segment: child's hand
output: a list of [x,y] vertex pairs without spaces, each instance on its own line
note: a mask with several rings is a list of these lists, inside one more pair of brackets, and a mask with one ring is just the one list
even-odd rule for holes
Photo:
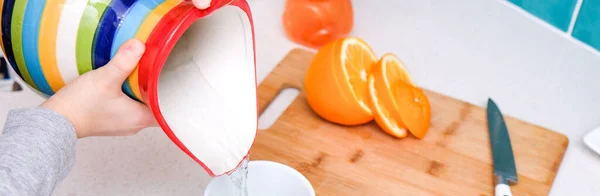
[[205,9],[209,7],[212,0],[192,0],[193,4],[199,9]]
[[[93,136],[122,136],[135,134],[144,128],[156,125],[156,121],[149,108],[144,104],[134,101],[122,92],[121,85],[134,69],[143,54],[145,50],[145,45],[138,40],[131,40],[123,44],[113,59],[106,65],[102,67],[84,74],[68,84],[42,104],[41,107],[51,109],[63,115],[74,125],[78,138]],[[205,9],[210,6],[211,0],[192,0],[193,4],[200,9]]]
[[122,92],[121,85],[134,69],[143,54],[145,50],[145,45],[138,40],[129,40],[123,44],[115,56],[109,63],[102,67],[84,74],[68,84],[51,97],[45,102],[41,106],[55,111],[65,116],[74,126],[78,138],[93,136],[122,136],[135,134],[142,129],[156,124],[155,119],[148,107],[142,103],[137,102],[130,98]]

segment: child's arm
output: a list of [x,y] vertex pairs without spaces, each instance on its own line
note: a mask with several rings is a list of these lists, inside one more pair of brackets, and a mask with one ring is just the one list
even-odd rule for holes
[[57,183],[66,177],[74,164],[75,156],[75,149],[76,133],[71,123],[63,116],[49,109],[37,108],[32,109],[24,109],[14,110],[9,113],[2,135],[0,135],[0,195],[51,195]]

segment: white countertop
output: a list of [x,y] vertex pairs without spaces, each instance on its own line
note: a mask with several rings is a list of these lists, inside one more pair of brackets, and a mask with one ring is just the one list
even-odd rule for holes
[[[425,88],[484,107],[487,97],[493,97],[506,114],[531,122],[567,135],[571,141],[550,195],[600,195],[600,157],[583,144],[582,137],[589,131],[600,125],[600,88],[598,76],[600,72],[600,55],[559,32],[499,0],[459,0],[455,1],[433,0],[392,0],[377,4],[370,1],[355,1],[355,27],[352,34],[365,39],[379,55],[391,51],[403,59],[416,82]],[[78,141],[76,165],[67,178],[56,188],[55,195],[202,195],[203,189],[210,180],[203,170],[182,152],[158,129],[148,129],[135,136],[118,138],[89,138]],[[284,0],[249,0],[254,16],[256,35],[258,80],[263,80],[289,50],[298,46],[288,41],[280,27]],[[32,92],[25,91],[15,94],[0,93],[0,124],[4,123],[8,109],[35,106],[44,101]]]

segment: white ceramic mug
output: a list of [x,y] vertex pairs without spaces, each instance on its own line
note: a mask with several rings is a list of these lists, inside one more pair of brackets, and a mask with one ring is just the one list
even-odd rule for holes
[[[247,186],[248,196],[315,196],[315,192],[311,184],[301,173],[290,167],[280,163],[269,161],[250,161],[248,167],[248,171]],[[216,178],[210,182],[205,191],[205,196],[228,196],[233,195],[233,186],[228,176],[224,175]]]

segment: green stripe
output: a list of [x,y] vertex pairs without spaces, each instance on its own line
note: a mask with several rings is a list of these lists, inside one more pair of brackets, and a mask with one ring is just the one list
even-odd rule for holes
[[11,32],[11,41],[13,45],[14,54],[16,61],[17,66],[19,69],[25,82],[37,90],[37,87],[33,81],[26,66],[23,52],[22,33],[22,25],[24,20],[25,12],[26,7],[28,0],[16,0],[13,11],[11,26],[12,31]]
[[88,2],[81,20],[77,35],[76,48],[76,55],[77,65],[78,71],[80,75],[91,70],[92,70],[92,57],[93,53],[92,48],[96,29],[101,18],[105,10],[108,6],[112,0],[93,0]]

